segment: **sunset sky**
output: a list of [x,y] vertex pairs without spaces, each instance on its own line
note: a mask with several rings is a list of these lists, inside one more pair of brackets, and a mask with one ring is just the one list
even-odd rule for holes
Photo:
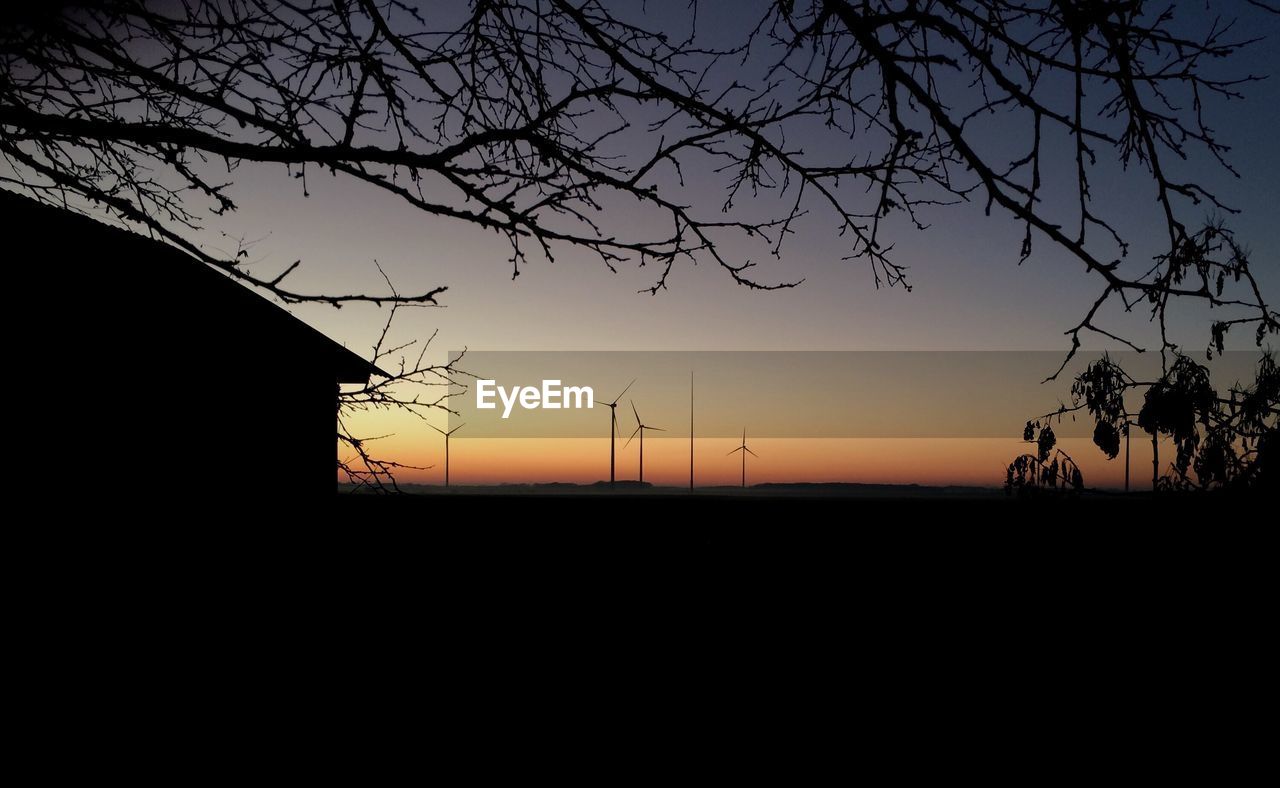
[[[893,234],[898,259],[908,263],[912,290],[875,287],[865,264],[841,261],[848,248],[827,223],[813,222],[774,260],[758,254],[758,277],[776,281],[804,277],[805,283],[792,290],[759,293],[736,285],[715,265],[681,265],[657,296],[636,293],[653,282],[653,271],[624,266],[615,274],[587,255],[563,249],[554,265],[535,260],[513,281],[505,240],[473,226],[423,214],[389,194],[328,176],[313,176],[305,199],[299,183],[277,168],[245,166],[239,170],[236,193],[242,207],[221,229],[252,241],[252,264],[270,272],[302,258],[299,281],[314,281],[316,289],[369,288],[379,263],[403,292],[448,284],[442,308],[410,311],[395,328],[398,338],[425,337],[439,329],[437,359],[450,350],[927,350],[1068,349],[1062,332],[1077,322],[1101,289],[1078,262],[1040,238],[1033,258],[1017,266],[1022,229],[1005,215],[985,216],[981,203],[942,207],[924,213],[930,229],[921,233],[903,222]],[[1274,54],[1280,31],[1277,17],[1241,10],[1251,35],[1268,36],[1230,65],[1230,74],[1267,74],[1267,80],[1245,86],[1247,102],[1211,102],[1218,132],[1242,177],[1237,180],[1200,157],[1182,170],[1202,179],[1243,212],[1231,222],[1252,251],[1263,292],[1278,292],[1280,271],[1275,261],[1280,245],[1280,152],[1274,138],[1280,125],[1280,87]],[[1001,484],[1006,462],[1023,449],[1017,433],[1001,438],[885,441],[760,439],[749,481],[840,481]],[[466,440],[465,429],[454,438],[452,474],[456,482],[591,481],[607,477],[607,443],[588,440]],[[1138,266],[1160,249],[1162,227],[1151,184],[1104,160],[1093,174],[1095,195],[1134,245],[1128,259]],[[367,434],[390,434],[381,449],[407,464],[436,465],[431,471],[406,473],[415,482],[442,479],[441,437],[404,416],[387,414],[368,419]],[[371,308],[308,307],[293,311],[352,348],[365,353],[381,325],[383,313]],[[646,441],[646,478],[675,485],[687,481],[687,443],[680,439]],[[701,29],[717,43],[735,40],[752,18],[735,1],[704,3]],[[699,483],[736,483],[739,469],[731,440],[710,439],[699,461]],[[1074,452],[1091,484],[1118,486],[1123,478],[1122,459],[1109,463],[1085,439]],[[1189,305],[1172,333],[1197,351],[1207,342],[1206,313]],[[1143,316],[1112,312],[1103,318],[1108,327],[1148,341],[1155,335]],[[680,28],[685,2],[650,3],[646,22]],[[718,184],[692,184],[689,200],[717,205],[724,200]],[[1149,479],[1150,443],[1134,441],[1135,477]],[[1067,395],[1066,382],[1044,388],[1043,413]],[[634,443],[620,466],[635,469]],[[1085,337],[1089,347],[1107,348],[1099,337]],[[1249,348],[1248,337],[1236,336],[1232,345]],[[990,128],[994,145],[1002,129],[998,122]],[[624,435],[632,430],[630,413],[623,420]]]
[[[636,292],[653,284],[656,272],[623,263],[615,274],[592,256],[562,248],[554,265],[534,256],[513,281],[506,240],[467,223],[424,214],[391,194],[342,178],[312,173],[305,185],[278,166],[243,164],[234,172],[236,212],[210,221],[198,237],[206,247],[234,254],[239,238],[249,242],[248,266],[265,277],[303,260],[291,282],[297,291],[368,291],[381,287],[378,264],[403,293],[447,285],[441,308],[405,309],[393,330],[399,342],[438,333],[429,357],[443,363],[449,351],[688,350],[1068,350],[1063,332],[1077,323],[1101,291],[1101,283],[1066,253],[1039,237],[1033,257],[1017,265],[1023,228],[998,210],[988,217],[979,202],[924,210],[924,233],[903,222],[890,225],[897,259],[908,265],[911,288],[876,288],[865,262],[842,262],[849,245],[820,217],[801,224],[777,260],[750,248],[737,250],[760,264],[753,275],[765,281],[806,280],[794,289],[759,293],[737,285],[715,264],[679,264],[657,296]],[[1244,211],[1230,223],[1254,254],[1255,271],[1264,293],[1280,294],[1280,147],[1275,142],[1280,123],[1280,18],[1239,5],[1248,36],[1266,36],[1231,62],[1210,65],[1216,74],[1266,74],[1267,80],[1244,86],[1245,102],[1209,101],[1213,125],[1241,176],[1237,180],[1203,156],[1174,166],[1216,189],[1225,202]],[[748,459],[748,482],[829,481],[1001,485],[1004,466],[1025,447],[1016,430],[1005,437],[799,439],[773,436],[750,441],[760,458]],[[454,483],[592,481],[608,478],[608,442],[604,439],[467,438],[465,429],[453,439],[451,473]],[[1150,180],[1103,159],[1091,174],[1097,205],[1133,243],[1127,265],[1144,268],[1161,246],[1163,227]],[[367,435],[386,435],[377,451],[402,463],[435,467],[401,474],[404,480],[437,483],[444,477],[442,437],[408,415],[383,412],[352,422]],[[289,310],[361,355],[368,356],[387,313],[374,307],[309,305]],[[708,47],[738,41],[757,18],[737,0],[701,3],[700,34]],[[646,440],[646,479],[661,484],[688,483],[688,436]],[[698,483],[737,484],[740,467],[733,438],[709,437],[699,443]],[[1115,487],[1123,483],[1123,458],[1108,463],[1087,439],[1065,441],[1091,485]],[[1209,335],[1205,311],[1187,304],[1171,333],[1201,356]],[[1148,342],[1156,335],[1142,314],[1124,315],[1114,308],[1098,321],[1110,329]],[[649,1],[645,24],[681,31],[686,0]],[[981,144],[1023,146],[1025,131],[997,118],[987,122]],[[722,183],[693,177],[682,196],[690,204],[720,206]],[[1150,484],[1150,443],[1134,438],[1133,476]],[[1067,395],[1067,381],[1044,386],[1042,413]],[[620,458],[620,478],[635,478],[635,443]],[[1232,336],[1232,347],[1251,348],[1251,335]],[[641,227],[653,219],[639,210],[627,220]],[[624,437],[635,427],[629,409],[621,421]],[[1069,204],[1074,194],[1048,194],[1047,200]],[[1086,347],[1108,348],[1098,337],[1085,336]],[[813,145],[835,144],[815,135]]]

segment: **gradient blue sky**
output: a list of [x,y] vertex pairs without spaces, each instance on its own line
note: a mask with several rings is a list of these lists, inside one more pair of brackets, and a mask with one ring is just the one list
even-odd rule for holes
[[[679,266],[669,280],[670,289],[653,296],[635,292],[653,282],[653,272],[624,266],[616,275],[590,256],[565,250],[553,265],[535,259],[513,282],[504,239],[456,221],[424,215],[390,195],[346,180],[313,174],[305,199],[300,183],[278,167],[246,166],[237,171],[235,191],[241,209],[203,234],[209,245],[230,246],[216,231],[253,239],[250,258],[261,271],[274,271],[301,257],[305,264],[293,283],[327,291],[376,288],[375,259],[405,292],[448,284],[442,307],[408,313],[396,328],[398,337],[424,336],[439,328],[440,359],[447,348],[526,349],[1066,349],[1062,332],[1080,319],[1101,288],[1068,254],[1037,238],[1036,254],[1019,268],[1017,260],[1022,231],[1007,215],[985,216],[980,203],[925,210],[928,232],[897,224],[892,235],[898,260],[909,265],[913,290],[875,288],[865,263],[840,261],[849,249],[826,222],[811,222],[785,248],[781,261],[761,257],[757,276],[768,281],[804,277],[806,283],[790,291],[754,292],[739,286],[713,264]],[[1268,37],[1245,51],[1221,73],[1268,75],[1266,80],[1246,86],[1247,102],[1213,102],[1214,125],[1242,176],[1238,181],[1202,157],[1182,166],[1244,212],[1230,221],[1252,250],[1264,292],[1277,293],[1276,251],[1280,249],[1280,166],[1275,139],[1280,129],[1280,88],[1275,65],[1280,19],[1240,7],[1249,33]],[[1093,173],[1099,211],[1114,221],[1134,244],[1130,259],[1144,262],[1158,249],[1163,234],[1151,182],[1104,159]],[[293,311],[354,349],[364,351],[375,337],[383,314],[372,308],[303,307]],[[734,1],[703,3],[700,26],[716,42],[733,40],[749,18]],[[1194,348],[1202,347],[1208,335],[1203,311],[1183,308],[1174,333]],[[648,23],[676,25],[685,3],[650,3]],[[1002,146],[1020,128],[996,118],[978,142]],[[1150,339],[1144,318],[1112,314],[1105,325]],[[716,183],[692,186],[693,199],[717,206],[724,200]]]

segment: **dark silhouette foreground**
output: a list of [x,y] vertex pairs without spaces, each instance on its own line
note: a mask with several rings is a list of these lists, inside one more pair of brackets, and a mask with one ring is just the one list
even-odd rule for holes
[[140,501],[138,493],[192,494],[211,499],[268,493],[273,497],[332,496],[335,486],[337,384],[366,382],[380,370],[290,314],[217,271],[168,245],[0,190],[0,208],[9,231],[4,253],[9,292],[39,294],[50,306],[23,333],[43,341],[19,345],[34,376],[34,402],[23,403],[23,420],[36,426],[37,476],[63,487],[118,492]]

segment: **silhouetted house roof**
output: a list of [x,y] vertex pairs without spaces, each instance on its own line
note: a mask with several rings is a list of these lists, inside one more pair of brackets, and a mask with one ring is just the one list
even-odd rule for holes
[[[21,419],[39,434],[38,474],[74,484],[81,494],[128,495],[131,504],[167,507],[171,497],[153,495],[153,490],[176,490],[200,506],[267,495],[283,501],[318,501],[336,494],[339,383],[363,383],[381,371],[262,296],[180,250],[147,237],[0,189],[0,270],[10,302],[21,301],[22,309],[10,309],[11,340],[30,393]],[[189,504],[168,512],[177,523],[189,514]]]
[[[145,311],[152,342],[146,341],[146,332],[137,332],[140,348],[114,348],[121,360],[130,355],[146,356],[148,345],[163,349],[172,342],[203,348],[202,339],[224,345],[227,349],[252,347],[254,355],[278,356],[281,364],[305,363],[327,367],[337,383],[365,383],[371,375],[388,376],[377,367],[222,272],[165,243],[0,189],[0,211],[15,236],[6,240],[6,249],[15,253],[11,264],[25,267],[18,280],[34,275],[43,281],[56,280],[52,293],[63,303],[78,307],[75,317],[100,320],[106,334],[85,339],[122,339],[113,329],[138,317],[139,309]],[[111,315],[113,306],[128,315]],[[32,271],[31,266],[53,269]],[[15,272],[9,271],[11,286]]]

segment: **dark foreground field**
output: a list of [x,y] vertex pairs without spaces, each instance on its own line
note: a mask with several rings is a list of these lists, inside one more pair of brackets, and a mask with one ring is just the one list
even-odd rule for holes
[[[519,606],[556,588],[571,610],[606,607],[605,618],[659,608],[674,617],[713,621],[755,609],[771,616],[808,616],[834,605],[842,611],[820,625],[838,632],[857,631],[859,620],[884,620],[917,636],[938,629],[963,640],[979,620],[998,629],[1002,638],[1020,639],[1022,632],[1087,631],[1121,639],[1137,637],[1153,624],[1190,630],[1251,627],[1272,583],[1274,502],[1267,500],[1100,495],[1038,500],[1008,498],[998,491],[917,494],[811,495],[782,490],[735,493],[658,491],[606,494],[506,489],[387,497],[343,496],[335,501],[331,521],[345,522],[342,565],[373,573],[380,584],[405,574],[442,585],[450,603],[465,604],[478,596],[498,593],[498,607]],[[1214,642],[1200,632],[1197,649]],[[1074,641],[1036,649],[1077,647]]]
[[[486,686],[500,676],[557,689],[545,676],[512,671],[551,660],[576,673],[591,665],[613,674],[598,687],[673,671],[698,684],[753,666],[733,690],[746,698],[761,681],[817,679],[815,659],[840,662],[838,674],[899,696],[902,687],[927,687],[930,680],[976,693],[957,708],[982,708],[990,689],[1013,680],[1020,694],[1037,687],[1120,682],[1124,699],[1143,683],[1182,708],[1187,677],[1248,683],[1237,667],[1264,654],[1274,598],[1274,507],[1264,501],[1093,496],[1062,500],[1017,500],[994,494],[871,496],[662,492],[608,495],[509,490],[397,496],[340,495],[315,507],[239,502],[211,515],[207,500],[165,506],[166,517],[23,529],[42,544],[8,551],[10,560],[35,576],[28,599],[63,598],[59,608],[106,631],[95,643],[119,639],[120,620],[135,621],[130,631],[171,639],[176,628],[189,628],[201,653],[217,643],[243,644],[221,655],[222,665],[256,665],[265,644],[306,643],[306,653],[281,669],[280,675],[300,675],[320,657],[341,662],[316,687],[350,669],[345,659],[410,660],[433,688],[478,670]],[[781,653],[793,664],[783,672],[774,658]],[[48,621],[66,630],[67,614]],[[613,667],[637,659],[641,668]]]
[[175,584],[214,573],[210,588],[230,594],[262,581],[309,594],[370,592],[386,598],[423,585],[461,602],[512,582],[540,587],[586,576],[588,585],[641,584],[659,594],[667,583],[709,585],[738,591],[816,583],[855,584],[869,597],[891,602],[987,586],[1010,600],[1032,587],[1067,596],[1098,595],[1118,583],[1152,595],[1186,593],[1198,598],[1260,599],[1267,595],[1237,589],[1269,578],[1274,557],[1274,498],[1190,497],[1102,494],[1040,499],[1008,498],[1000,490],[972,488],[899,488],[843,485],[684,490],[660,489],[613,491],[566,486],[428,489],[409,495],[336,494],[328,500],[307,502],[270,498],[167,499],[150,505],[128,496],[103,502],[111,520],[86,519],[74,527],[21,529],[20,533],[52,543],[45,558],[76,573],[108,571],[116,578],[130,576],[125,566],[171,574]]
[[[470,605],[475,598],[487,598],[486,609],[523,609],[528,600],[558,599],[551,607],[585,611],[602,621],[651,615],[715,626],[726,617],[823,618],[811,625],[842,637],[873,621],[908,642],[936,636],[939,655],[978,638],[1023,641],[1035,631],[1037,655],[1081,648],[1080,632],[1121,644],[1157,627],[1194,637],[1197,650],[1256,627],[1260,602],[1270,597],[1274,506],[1262,500],[1101,495],[1035,500],[1009,498],[995,491],[889,495],[806,495],[783,490],[736,493],[657,491],[605,494],[506,489],[387,497],[341,496],[329,519],[345,523],[340,567],[374,575],[376,587],[406,576],[442,589],[444,604]],[[550,614],[545,601],[531,615]]]
[[670,488],[609,491],[605,488],[554,485],[533,487],[469,488],[416,488],[418,493],[398,496],[339,495],[327,516],[338,522],[371,524],[395,538],[422,539],[426,544],[469,551],[474,548],[520,557],[547,553],[556,559],[649,556],[661,562],[721,562],[733,559],[863,563],[904,561],[921,565],[937,559],[947,567],[970,558],[979,563],[1005,560],[1014,565],[1043,565],[1079,559],[1088,563],[1133,561],[1135,567],[1180,560],[1179,555],[1214,561],[1222,550],[1239,562],[1253,559],[1248,546],[1268,529],[1273,500],[1218,497],[1161,497],[1099,493],[1044,499],[1010,498],[997,489],[901,487],[866,485],[785,485],[688,491]]

